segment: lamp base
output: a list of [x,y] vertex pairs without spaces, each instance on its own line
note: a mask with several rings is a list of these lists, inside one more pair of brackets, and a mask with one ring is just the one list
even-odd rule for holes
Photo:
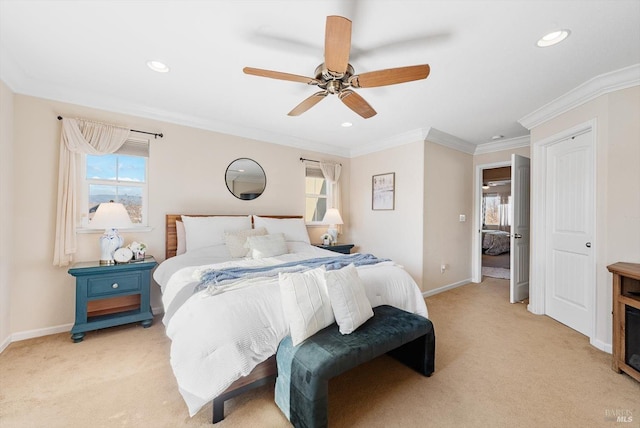
[[107,229],[104,234],[100,238],[100,248],[101,250],[100,265],[112,265],[116,263],[113,257],[114,252],[123,245],[124,241],[123,237],[119,235],[116,229]]
[[331,239],[331,243],[335,245],[337,243],[337,239],[338,231],[335,225],[332,225],[328,228],[327,233],[327,234],[331,236],[332,240]]

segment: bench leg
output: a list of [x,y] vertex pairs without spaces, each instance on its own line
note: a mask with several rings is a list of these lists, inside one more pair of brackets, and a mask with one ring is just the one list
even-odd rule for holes
[[428,377],[435,371],[435,336],[432,330],[431,332],[388,352],[388,354],[401,362],[411,368]]
[[326,428],[328,425],[328,379],[316,379],[313,386],[314,391],[309,390],[308,393],[316,399],[313,400],[309,399],[292,385],[290,389],[290,421],[295,428]]

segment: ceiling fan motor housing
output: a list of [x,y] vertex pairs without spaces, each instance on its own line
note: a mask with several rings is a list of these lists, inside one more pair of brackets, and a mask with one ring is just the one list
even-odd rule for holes
[[350,84],[349,80],[354,73],[354,69],[349,63],[346,70],[344,73],[337,73],[327,69],[324,63],[322,63],[315,69],[315,76],[317,80],[321,82],[318,86],[325,89],[332,94],[337,94],[343,89],[348,88]]

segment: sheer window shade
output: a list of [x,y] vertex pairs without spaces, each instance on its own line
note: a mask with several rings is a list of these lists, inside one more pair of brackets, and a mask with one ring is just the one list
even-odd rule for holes
[[149,158],[149,145],[150,145],[148,140],[129,139],[118,149],[113,153],[124,155],[136,156],[145,157]]
[[319,166],[320,165],[306,165],[305,168],[305,176],[307,177],[324,178],[322,171]]

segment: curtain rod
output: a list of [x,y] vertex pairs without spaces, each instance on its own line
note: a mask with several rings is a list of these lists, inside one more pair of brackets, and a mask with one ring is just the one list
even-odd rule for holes
[[[155,133],[151,132],[143,131],[132,129],[129,130],[132,132],[140,133],[144,134],[153,135],[156,140],[158,137],[163,138],[163,133]],[[61,116],[57,116],[58,121],[59,120],[61,120],[64,118]]]
[[[300,161],[302,162],[306,161],[320,163],[320,161],[311,159],[307,159],[302,157],[300,157]],[[343,164],[339,163],[340,166],[343,166],[341,165]]]

